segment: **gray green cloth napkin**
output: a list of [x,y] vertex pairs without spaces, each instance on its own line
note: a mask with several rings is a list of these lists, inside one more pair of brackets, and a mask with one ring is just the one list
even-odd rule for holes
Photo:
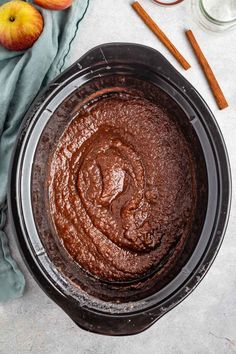
[[[27,109],[39,90],[63,70],[67,66],[68,56],[72,43],[76,35],[80,22],[84,16],[89,4],[89,0],[74,0],[72,8],[62,11],[52,11],[39,8],[44,18],[44,29],[42,34],[33,47],[23,52],[11,52],[6,50],[0,46],[0,302],[16,298],[22,295],[25,287],[25,280],[23,275],[15,262],[11,257],[6,233],[4,231],[7,215],[6,200],[8,175],[11,156],[18,129]],[[0,0],[0,5],[7,1]]]

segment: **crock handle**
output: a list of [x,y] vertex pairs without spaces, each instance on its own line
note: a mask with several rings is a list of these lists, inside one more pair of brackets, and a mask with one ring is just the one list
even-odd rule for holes
[[127,62],[128,64],[133,63],[144,65],[154,72],[167,79],[174,82],[178,81],[178,77],[182,79],[182,77],[178,72],[167,60],[163,55],[156,50],[150,47],[138,44],[134,46],[133,44],[127,43],[109,43],[98,46],[94,48],[89,51],[83,56],[60,75],[56,78],[53,84],[59,84],[71,77],[75,74],[82,70],[94,67],[95,65],[106,64],[109,66],[109,63],[114,62],[119,63],[119,62],[123,63]]
[[88,331],[94,332],[100,334],[115,336],[120,336],[137,334],[145,330],[158,320],[165,313],[159,309],[155,309],[154,311],[145,311],[141,313],[121,315],[115,315],[94,312],[90,309],[88,309],[69,304],[69,302],[62,304],[62,306],[60,305],[63,309],[69,316],[79,327]]

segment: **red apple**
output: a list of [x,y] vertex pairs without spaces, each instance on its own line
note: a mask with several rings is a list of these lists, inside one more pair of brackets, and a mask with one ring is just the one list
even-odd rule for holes
[[54,10],[62,10],[67,8],[71,6],[73,1],[74,0],[34,0],[34,3],[44,8]]
[[44,24],[43,18],[39,11],[30,4],[26,2],[19,0],[15,0],[6,3],[0,6],[0,43],[6,48],[10,50],[17,51],[24,50],[32,46],[39,37],[43,30]]

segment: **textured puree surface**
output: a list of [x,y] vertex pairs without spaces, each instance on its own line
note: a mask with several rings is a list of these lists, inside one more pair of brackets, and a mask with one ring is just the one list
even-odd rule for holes
[[66,250],[81,267],[96,277],[109,281],[127,281],[140,278],[148,274],[154,269],[159,269],[168,261],[175,261],[180,255],[190,231],[195,210],[196,183],[195,178],[195,166],[188,144],[174,121],[159,107],[145,98],[129,92],[108,95],[93,101],[79,109],[74,118],[62,134],[50,160],[48,178],[49,208],[55,231]]

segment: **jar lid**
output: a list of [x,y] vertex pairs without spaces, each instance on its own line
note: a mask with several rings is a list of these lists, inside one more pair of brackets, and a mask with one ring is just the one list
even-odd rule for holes
[[171,5],[175,5],[183,1],[184,0],[160,0],[162,1],[157,0],[153,0],[154,2],[161,5],[165,5],[169,6]]

